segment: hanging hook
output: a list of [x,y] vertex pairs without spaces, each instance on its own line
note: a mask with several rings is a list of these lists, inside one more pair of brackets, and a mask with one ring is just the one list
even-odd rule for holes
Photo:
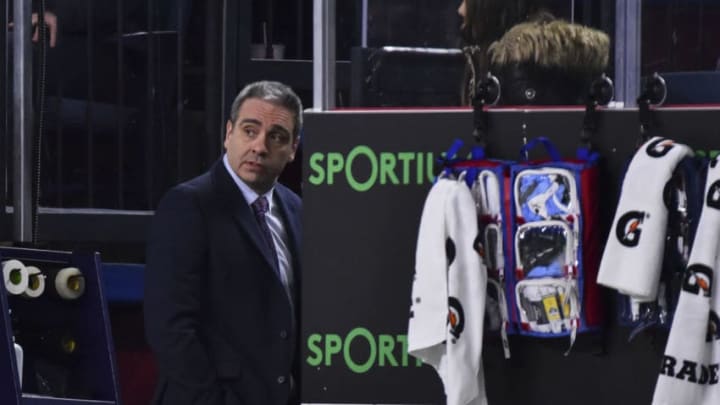
[[473,134],[474,139],[479,143],[482,148],[486,148],[488,125],[488,114],[484,106],[493,106],[498,103],[500,96],[500,81],[492,73],[488,72],[487,77],[480,82],[475,89],[475,95],[472,101],[474,125]]
[[651,131],[656,125],[655,119],[649,107],[656,107],[660,106],[665,102],[667,94],[667,88],[665,80],[656,72],[645,81],[642,91],[637,100],[639,112],[640,130],[640,143],[643,143],[651,137]]
[[590,149],[591,147],[590,139],[592,134],[596,132],[598,124],[598,119],[599,115],[596,108],[601,105],[605,106],[614,98],[614,83],[604,72],[599,78],[592,82],[586,100],[585,113],[580,138],[580,147]]

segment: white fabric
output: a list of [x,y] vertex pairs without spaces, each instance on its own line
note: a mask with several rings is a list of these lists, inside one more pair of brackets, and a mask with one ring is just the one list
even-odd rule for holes
[[[430,191],[426,200],[421,219],[416,252],[415,276],[412,289],[412,302],[408,330],[408,352],[435,368],[443,383],[448,405],[487,405],[481,356],[486,293],[487,271],[474,247],[478,233],[475,206],[469,189],[463,182],[440,178]],[[454,260],[448,260],[446,253],[446,242],[452,239],[455,250]],[[450,302],[460,302],[460,310]]]
[[[597,282],[643,301],[654,301],[657,295],[662,261],[668,214],[663,197],[664,188],[678,164],[684,157],[692,155],[692,150],[685,145],[674,143],[670,140],[654,137],[640,147],[629,165],[623,183],[619,202],[608,240],[603,253],[598,275]],[[624,245],[620,237],[626,237]]]
[[[708,205],[708,200],[720,203],[720,164],[708,170],[705,204],[702,211],[690,257],[686,278],[681,291],[654,395],[653,405],[716,405],[720,404],[720,385],[718,381],[720,374],[720,333],[717,316],[720,312],[720,293],[717,286],[719,273],[718,268],[718,251],[720,244],[720,208]],[[693,270],[698,265],[703,266],[710,271],[711,277]]]
[[[472,182],[471,191],[478,216],[490,218],[492,222],[486,224],[484,229],[479,231],[483,233],[484,252],[485,256],[483,262],[487,270],[497,272],[497,280],[490,277],[486,278],[490,287],[496,291],[497,301],[490,295],[486,293],[486,314],[488,321],[487,326],[492,330],[499,330],[506,360],[510,358],[510,350],[507,329],[509,322],[507,303],[504,288],[505,267],[503,246],[504,240],[502,217],[502,206],[503,200],[500,188],[500,182],[496,173],[491,170],[482,170]],[[497,236],[494,250],[488,240],[490,231],[495,231]],[[496,266],[493,270],[492,265]]]

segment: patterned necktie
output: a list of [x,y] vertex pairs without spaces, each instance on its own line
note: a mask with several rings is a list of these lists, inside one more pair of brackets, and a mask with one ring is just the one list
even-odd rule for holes
[[256,219],[259,225],[266,243],[270,249],[275,265],[276,271],[280,277],[277,252],[273,238],[266,220],[266,214],[269,208],[269,204],[265,196],[259,196],[251,205],[255,214]]

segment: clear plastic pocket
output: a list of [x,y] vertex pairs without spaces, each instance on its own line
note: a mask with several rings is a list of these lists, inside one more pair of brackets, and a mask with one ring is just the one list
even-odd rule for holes
[[509,342],[507,336],[507,330],[509,323],[509,316],[507,306],[507,301],[504,288],[503,283],[492,278],[488,278],[487,288],[486,311],[485,326],[487,330],[495,332],[500,332],[503,348],[505,358],[510,358],[510,353]]
[[566,223],[553,220],[527,223],[520,226],[516,232],[515,241],[516,276],[519,280],[530,278],[553,277],[558,278],[573,275],[576,264],[575,251],[576,250],[574,233]]
[[505,295],[502,285],[496,279],[489,278],[487,285],[486,313],[485,322],[485,328],[490,331],[498,331],[503,327],[503,323],[507,318]]
[[502,201],[500,186],[500,181],[496,173],[490,170],[482,170],[478,175],[471,188],[471,192],[478,208],[478,213],[481,217],[490,218],[493,220],[500,220]]
[[554,219],[564,219],[569,215],[578,215],[580,211],[575,178],[569,170],[558,168],[544,167],[546,168],[521,170],[516,176],[514,184],[515,206],[517,215],[522,217],[527,222]]
[[575,280],[569,279],[527,279],[519,282],[516,286],[516,298],[520,315],[520,319],[524,330],[534,332],[552,334],[562,334],[572,332],[577,323],[577,290]]
[[488,270],[492,275],[500,279],[504,278],[504,268],[505,266],[503,252],[502,233],[499,225],[492,223],[485,226],[483,234],[484,246],[485,250],[484,255],[485,263]]

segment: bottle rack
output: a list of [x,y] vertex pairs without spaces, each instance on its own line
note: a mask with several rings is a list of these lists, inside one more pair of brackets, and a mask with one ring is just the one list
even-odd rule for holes
[[[26,266],[35,266],[47,275],[45,279],[45,293],[35,298],[10,293],[5,285],[1,288],[0,301],[2,315],[0,319],[0,404],[35,405],[57,404],[70,405],[95,404],[120,404],[112,336],[110,330],[108,313],[103,291],[100,272],[100,257],[99,253],[54,251],[1,247],[0,252],[0,261],[17,260]],[[73,267],[82,272],[82,277],[76,279],[75,287],[83,287],[84,291],[77,299],[68,299],[54,293],[54,283],[50,275],[59,269]],[[16,356],[16,342],[22,347],[22,354]],[[22,367],[22,380],[18,373]]]

